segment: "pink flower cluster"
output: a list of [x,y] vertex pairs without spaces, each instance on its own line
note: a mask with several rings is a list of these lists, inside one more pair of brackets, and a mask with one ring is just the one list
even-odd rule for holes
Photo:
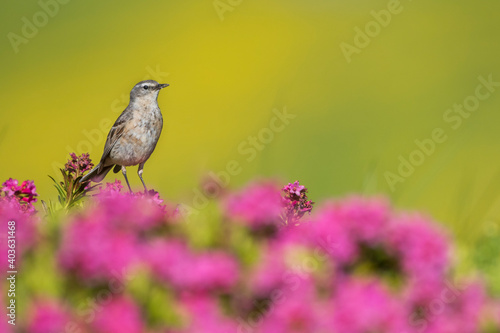
[[[0,260],[0,275],[3,276],[8,270],[9,264],[17,268],[21,265],[23,258],[22,254],[29,250],[35,244],[36,238],[36,223],[37,219],[34,215],[36,211],[33,205],[37,200],[36,188],[33,181],[25,181],[19,186],[17,180],[11,178],[2,184],[1,192],[4,194],[0,196],[0,247],[1,253],[5,254],[4,259]],[[15,239],[16,260],[13,262],[8,262],[7,257],[9,246],[13,244],[12,239]],[[14,224],[14,230],[9,230],[9,222]]]
[[64,226],[63,234],[59,256],[60,265],[65,271],[73,273],[82,280],[91,281],[113,278],[117,276],[122,276],[125,271],[136,265],[140,264],[143,259],[143,253],[150,244],[148,234],[167,227],[167,209],[157,194],[153,197],[149,197],[120,192],[123,186],[117,181],[108,185],[96,196],[95,202],[82,213],[71,217],[69,223]]
[[282,201],[285,208],[284,217],[284,224],[294,224],[298,223],[301,218],[307,213],[311,213],[314,203],[310,200],[308,200],[307,193],[308,191],[306,187],[300,184],[298,180],[293,183],[290,183],[281,189],[284,194]]
[[251,184],[246,188],[236,193],[230,195],[225,199],[224,208],[228,217],[237,222],[250,226],[255,229],[268,226],[276,226],[281,217],[282,211],[282,199],[274,183],[268,182],[263,183],[255,183]]
[[[204,332],[287,333],[311,332],[458,333],[481,332],[492,301],[479,281],[461,286],[451,275],[451,250],[449,236],[428,218],[419,214],[397,213],[384,199],[355,197],[325,203],[309,216],[308,223],[290,223],[264,236],[255,231],[282,224],[282,217],[287,216],[295,221],[310,210],[304,187],[295,182],[282,189],[290,205],[283,205],[280,187],[268,182],[251,184],[243,190],[222,196],[220,217],[207,210],[199,220],[184,222],[171,206],[163,202],[157,194],[143,195],[123,193],[121,183],[110,184],[79,212],[64,220],[60,243],[57,247],[58,268],[64,277],[67,295],[84,295],[82,300],[72,298],[33,303],[28,331],[36,333],[62,332],[71,322],[83,332],[170,333]],[[91,299],[92,308],[81,308],[84,299]]]
[[79,156],[74,153],[70,153],[70,158],[65,165],[64,171],[68,172],[69,176],[75,179],[83,174],[87,171],[91,170],[94,166],[90,158],[89,153],[85,153]]
[[37,202],[37,197],[36,186],[34,185],[34,181],[25,180],[19,187],[18,180],[10,178],[2,184],[1,192],[3,192],[3,196],[4,197],[0,196],[0,201],[15,201],[19,202],[20,206],[19,206],[22,211],[33,215],[36,211],[33,205],[33,203]]

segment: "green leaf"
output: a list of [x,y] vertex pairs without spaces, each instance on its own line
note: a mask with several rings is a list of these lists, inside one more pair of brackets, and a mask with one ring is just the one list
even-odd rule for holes
[[[53,177],[49,175],[48,177],[55,183],[54,185],[58,192],[60,197],[62,197],[62,199],[65,199],[66,196],[65,196],[63,188],[59,184]],[[60,199],[61,201],[61,198]]]
[[54,186],[57,190],[59,194],[59,200],[62,204],[66,199],[66,196],[64,190],[59,186],[61,185],[55,184]]
[[47,204],[44,200],[41,200],[42,207],[44,211],[44,212],[46,215],[50,214],[50,209]]
[[58,183],[52,176],[48,175],[48,176],[57,186]]

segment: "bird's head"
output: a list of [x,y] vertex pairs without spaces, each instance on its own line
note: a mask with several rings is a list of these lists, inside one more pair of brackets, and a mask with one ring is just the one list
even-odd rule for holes
[[161,89],[169,86],[169,84],[160,84],[153,80],[145,80],[147,81],[142,81],[136,84],[131,91],[130,96],[132,100],[138,99],[151,100],[156,100],[157,97]]

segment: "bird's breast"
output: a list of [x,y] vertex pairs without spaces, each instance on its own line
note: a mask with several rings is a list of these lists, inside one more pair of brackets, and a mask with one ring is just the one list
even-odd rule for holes
[[110,157],[114,160],[116,164],[128,166],[135,165],[145,162],[149,158],[156,146],[162,130],[163,122],[161,111],[159,109],[148,112],[138,112],[134,113],[133,118],[127,123],[121,136],[112,150]]

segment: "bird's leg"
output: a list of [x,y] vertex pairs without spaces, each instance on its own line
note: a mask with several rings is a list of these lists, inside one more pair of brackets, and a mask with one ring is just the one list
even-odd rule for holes
[[129,189],[130,193],[133,193],[130,186],[126,173],[126,167],[124,166],[122,166],[122,172],[123,174]]
[[144,163],[141,163],[138,168],[138,173],[140,180],[141,180],[145,190],[146,195],[148,192],[148,190],[142,177],[143,171]]

